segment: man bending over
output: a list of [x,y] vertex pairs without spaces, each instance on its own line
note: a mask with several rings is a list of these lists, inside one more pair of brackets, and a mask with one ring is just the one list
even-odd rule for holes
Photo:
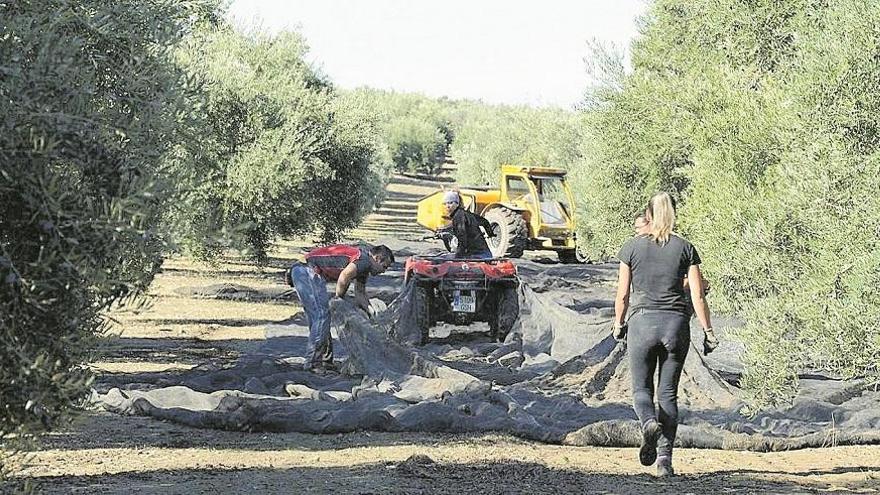
[[368,276],[384,273],[394,262],[393,252],[383,244],[370,248],[345,245],[330,245],[310,251],[305,257],[305,263],[295,262],[285,274],[286,282],[295,288],[309,321],[309,335],[305,369],[320,373],[333,368],[333,354],[330,330],[330,317],[329,300],[326,283],[336,281],[334,297],[343,298],[346,294],[350,285],[354,282],[354,303],[362,309],[368,312],[369,304],[365,289]]

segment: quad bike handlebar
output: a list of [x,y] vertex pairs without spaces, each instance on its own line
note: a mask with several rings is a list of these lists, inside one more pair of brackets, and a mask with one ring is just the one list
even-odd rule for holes
[[431,235],[423,236],[420,240],[441,240],[443,243],[446,250],[450,252],[454,252],[454,241],[456,241],[455,237],[452,232],[450,228],[442,228],[433,232]]

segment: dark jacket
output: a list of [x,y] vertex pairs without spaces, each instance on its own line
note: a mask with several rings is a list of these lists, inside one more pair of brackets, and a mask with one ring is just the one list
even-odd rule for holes
[[455,255],[458,258],[463,258],[490,251],[489,247],[480,228],[482,225],[490,236],[492,233],[491,225],[483,217],[471,212],[465,210],[459,206],[452,214],[452,233],[457,239],[458,243]]

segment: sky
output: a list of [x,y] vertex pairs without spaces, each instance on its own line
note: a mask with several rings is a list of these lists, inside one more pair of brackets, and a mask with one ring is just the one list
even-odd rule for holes
[[236,26],[250,27],[255,25],[273,33],[283,30],[297,30],[304,36],[309,47],[308,61],[341,88],[368,87],[425,94],[429,96],[473,99],[491,103],[521,104],[570,108],[579,102],[591,81],[583,58],[589,54],[588,41],[592,40],[625,48],[636,34],[636,19],[647,7],[646,0],[545,0],[541,1],[459,0],[430,1],[409,0],[233,0],[229,14]]

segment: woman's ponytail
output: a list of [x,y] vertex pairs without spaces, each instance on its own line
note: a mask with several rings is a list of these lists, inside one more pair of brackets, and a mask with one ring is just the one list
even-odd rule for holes
[[653,240],[660,244],[665,244],[668,240],[673,231],[675,223],[675,203],[672,197],[666,192],[660,192],[651,197],[647,209],[647,211],[651,218],[651,230],[650,234]]

